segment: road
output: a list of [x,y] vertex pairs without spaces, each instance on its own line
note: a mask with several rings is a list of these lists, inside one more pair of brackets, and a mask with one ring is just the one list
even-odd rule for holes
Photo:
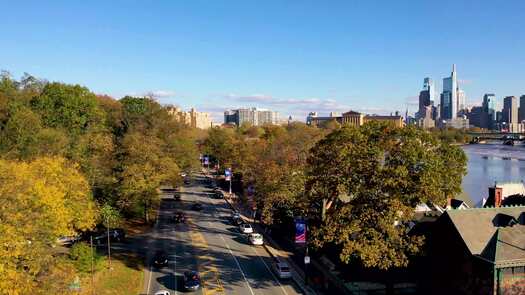
[[[301,294],[301,290],[291,281],[277,279],[271,269],[273,260],[263,247],[250,245],[245,236],[241,234],[235,226],[230,225],[229,218],[231,211],[224,200],[209,198],[210,190],[204,187],[204,176],[195,176],[190,185],[184,187],[181,201],[176,201],[170,196],[163,197],[156,225],[149,241],[145,275],[144,294],[153,294],[159,290],[168,290],[173,294],[183,293],[182,284],[182,276],[184,271],[193,270],[199,271],[203,282],[203,288],[194,294],[282,294],[286,295]],[[151,266],[152,255],[158,250],[164,250],[170,257],[168,266],[160,269]],[[186,223],[176,224],[169,220],[175,211],[184,211],[189,219]],[[189,207],[197,201],[203,205],[203,211],[194,211]]]

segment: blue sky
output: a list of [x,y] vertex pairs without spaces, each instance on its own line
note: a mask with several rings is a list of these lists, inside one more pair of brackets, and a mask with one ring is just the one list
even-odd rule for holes
[[437,92],[441,92],[441,79],[449,74],[453,63],[457,63],[458,75],[467,96],[467,104],[478,104],[485,92],[494,92],[501,101],[504,96],[525,94],[525,1],[210,1],[182,1],[1,1],[0,12],[0,69],[9,70],[16,78],[26,72],[42,78],[85,85],[97,93],[109,94],[117,98],[127,94],[155,93],[160,101],[211,112],[219,120],[224,108],[256,106],[279,110],[283,116],[291,114],[302,121],[309,110],[324,113],[351,109],[372,113],[388,113],[396,110],[415,109],[415,102],[426,75],[437,81]]

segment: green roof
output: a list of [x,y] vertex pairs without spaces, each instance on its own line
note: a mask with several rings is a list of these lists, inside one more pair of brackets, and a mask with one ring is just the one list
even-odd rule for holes
[[[495,254],[490,254],[490,242],[495,243],[492,245],[494,252],[497,248],[499,250],[504,248],[503,243],[508,243],[510,248],[518,242],[517,238],[523,229],[525,233],[525,226],[519,224],[504,227],[509,219],[519,220],[521,214],[525,212],[525,206],[518,206],[514,207],[486,208],[476,208],[460,210],[449,210],[444,213],[442,217],[448,216],[467,247],[472,255],[479,255],[492,261],[505,258],[516,254],[510,250],[502,250],[502,256],[495,257]],[[502,240],[494,237],[499,228],[503,230],[499,233],[506,239]],[[525,259],[525,251],[521,254]],[[525,247],[522,243],[521,248]],[[525,242],[525,234],[523,238]]]

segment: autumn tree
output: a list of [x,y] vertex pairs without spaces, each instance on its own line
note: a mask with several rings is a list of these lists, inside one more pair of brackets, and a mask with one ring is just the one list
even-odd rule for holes
[[343,262],[359,261],[366,267],[388,268],[406,266],[410,255],[419,253],[424,239],[419,236],[408,235],[408,224],[413,216],[415,206],[422,203],[431,203],[444,205],[448,199],[461,191],[461,180],[466,172],[466,157],[460,148],[441,141],[431,133],[411,127],[396,128],[391,125],[372,122],[358,128],[346,127],[335,130],[314,147],[308,160],[306,187],[306,192],[310,205],[308,215],[313,226],[312,233],[312,242],[319,248],[329,243],[341,247],[340,257]]
[[60,262],[55,258],[51,249],[57,238],[61,236],[71,235],[79,231],[91,229],[94,225],[97,217],[96,206],[91,197],[89,185],[76,166],[61,158],[40,158],[30,162],[0,160],[0,229],[0,255],[1,259],[0,264],[0,294],[19,294],[30,293],[40,290],[44,293],[60,282],[53,282],[52,278],[63,277],[66,265],[56,265]]
[[154,205],[159,201],[158,189],[161,185],[165,184],[174,186],[180,183],[181,180],[179,168],[173,159],[166,154],[162,149],[163,142],[156,137],[147,136],[141,133],[128,133],[123,140],[122,145],[122,156],[121,171],[119,176],[120,182],[120,194],[119,205],[130,212],[135,211],[141,211],[146,222],[150,222],[150,211]]

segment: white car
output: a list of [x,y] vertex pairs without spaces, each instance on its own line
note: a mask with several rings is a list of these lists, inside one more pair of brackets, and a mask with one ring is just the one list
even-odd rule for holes
[[251,235],[250,233],[249,239],[252,245],[263,245],[263,236],[261,234],[257,233],[252,233]]
[[244,223],[239,226],[241,233],[246,234],[248,234],[253,233],[253,229],[251,225],[247,223]]
[[63,237],[59,237],[56,242],[59,245],[64,246],[71,245],[80,240],[80,237],[78,236],[61,236]]
[[273,264],[273,268],[279,279],[287,279],[292,277],[290,268],[288,264],[284,262],[278,261]]
[[170,292],[165,290],[160,290],[162,291],[158,291],[153,295],[170,295]]

